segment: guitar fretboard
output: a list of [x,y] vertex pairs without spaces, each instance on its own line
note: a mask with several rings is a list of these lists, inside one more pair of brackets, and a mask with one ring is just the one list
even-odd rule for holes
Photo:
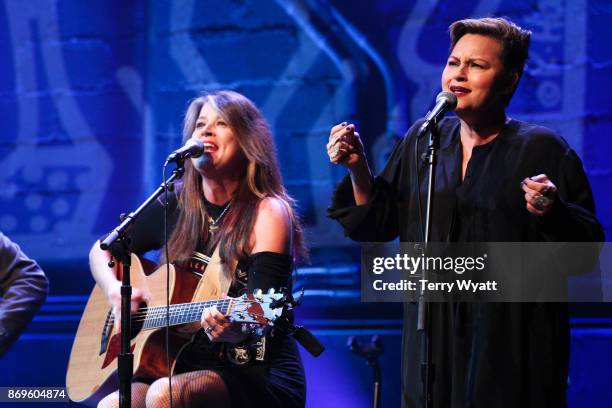
[[228,314],[233,299],[227,299],[215,300],[199,302],[169,305],[169,314],[166,306],[160,306],[149,308],[147,310],[143,325],[143,330],[159,328],[167,325],[167,313],[170,326],[199,321],[204,309],[210,307],[214,306],[224,315]]

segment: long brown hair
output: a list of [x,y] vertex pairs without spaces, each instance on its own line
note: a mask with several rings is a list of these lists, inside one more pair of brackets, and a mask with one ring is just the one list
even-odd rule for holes
[[[284,188],[276,157],[276,151],[269,125],[261,113],[249,99],[239,93],[231,91],[219,91],[204,94],[192,100],[185,114],[183,130],[183,142],[192,136],[200,111],[205,104],[210,104],[233,131],[247,162],[238,187],[232,198],[231,207],[221,221],[220,230],[211,237],[219,244],[220,256],[224,262],[233,259],[240,260],[247,256],[249,251],[249,239],[254,225],[259,203],[266,197],[275,197],[283,202],[290,217],[292,229],[292,255],[295,261],[303,260],[307,255],[303,238],[303,232],[300,220],[293,208],[295,203]],[[186,161],[184,180],[179,195],[178,204],[181,211],[175,228],[168,242],[169,260],[188,259],[201,241],[206,243],[209,238],[209,223],[204,198],[202,176],[194,167],[191,161]]]

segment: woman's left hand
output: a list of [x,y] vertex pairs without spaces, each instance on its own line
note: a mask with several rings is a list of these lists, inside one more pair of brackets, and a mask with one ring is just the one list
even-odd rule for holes
[[538,216],[543,216],[550,210],[557,198],[557,188],[554,183],[552,183],[544,173],[536,176],[524,179],[521,183],[522,188],[525,193],[526,207],[529,212]]
[[247,334],[242,332],[242,325],[239,323],[231,322],[213,306],[213,307],[204,309],[201,319],[201,324],[210,340],[214,342],[221,342],[238,343],[244,340],[247,336]]

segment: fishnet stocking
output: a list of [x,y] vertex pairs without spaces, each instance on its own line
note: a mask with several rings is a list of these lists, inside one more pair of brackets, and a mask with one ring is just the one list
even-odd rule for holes
[[[173,407],[178,408],[201,407],[230,408],[230,402],[228,390],[221,376],[217,372],[206,370],[200,370],[176,375],[172,377]],[[168,379],[165,377],[157,380],[152,384],[132,383],[132,408],[168,408],[170,405]],[[98,408],[119,408],[119,392],[115,391],[102,399],[98,404]]]
[[[136,383],[132,383],[132,402],[132,408],[145,408],[144,402],[149,386],[148,384],[135,382]],[[118,390],[110,394],[105,397],[98,403],[97,408],[119,408],[119,392]]]
[[[203,407],[228,408],[230,407],[229,393],[223,380],[219,374],[213,371],[207,370],[200,370],[176,375],[172,377],[173,408]],[[146,408],[166,408],[170,406],[169,397],[168,378],[161,378],[153,383],[150,387],[146,395]]]

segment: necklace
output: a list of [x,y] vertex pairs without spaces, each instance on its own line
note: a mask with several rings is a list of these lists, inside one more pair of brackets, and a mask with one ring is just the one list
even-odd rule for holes
[[214,234],[219,228],[219,223],[230,207],[231,205],[231,201],[229,201],[225,206],[222,211],[220,215],[215,219],[214,219],[210,216],[208,216],[209,226],[208,225],[208,230],[210,234]]

